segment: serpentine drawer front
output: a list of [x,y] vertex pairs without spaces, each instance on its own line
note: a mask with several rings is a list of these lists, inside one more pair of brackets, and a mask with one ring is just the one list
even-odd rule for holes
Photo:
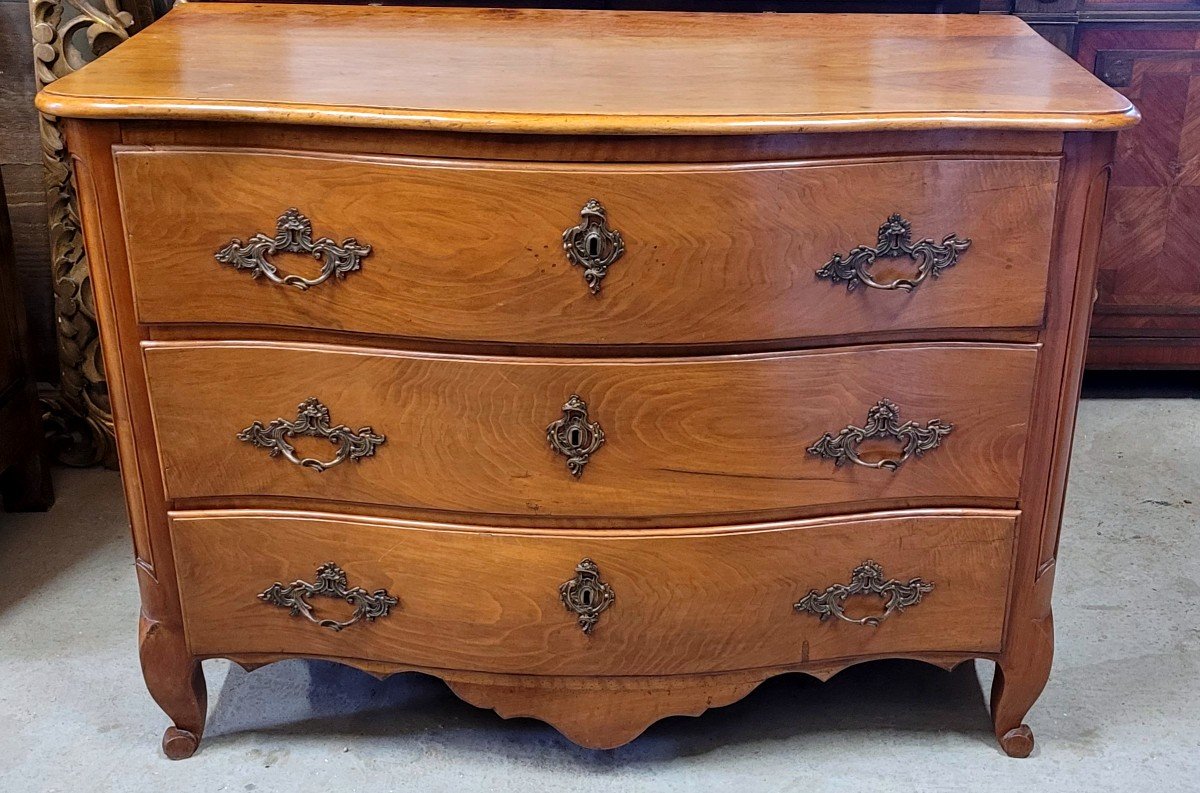
[[1023,719],[1047,682],[1052,654],[1051,589],[1114,131],[1137,122],[1135,108],[1010,16],[727,14],[218,3],[187,3],[39,94],[39,109],[61,121],[72,158],[143,598],[139,649],[147,688],[172,720],[162,739],[167,756],[183,759],[198,749],[207,714],[202,659],[225,656],[249,667],[300,656],[333,659],[381,675],[413,669],[440,677],[464,700],[507,716],[538,717],[584,747],[614,748],[661,719],[736,702],[769,676],[797,670],[823,679],[860,661],[903,656],[950,668],[975,658],[993,662],[992,728],[1008,755],[1028,756],[1034,741]]
[[[923,344],[712,358],[617,360],[532,359],[429,355],[308,345],[185,342],[152,345],[144,352],[168,493],[173,498],[279,496],[489,514],[540,516],[617,516],[719,514],[862,502],[874,505],[987,498],[1013,506],[1018,493],[1037,351],[1024,345]],[[896,471],[853,464],[857,448],[865,459],[899,462]],[[288,457],[273,438],[308,451]],[[326,431],[287,430],[297,424],[325,423]],[[849,427],[865,430],[870,423],[881,427],[868,438]],[[346,430],[331,439],[327,430],[340,426]],[[319,471],[338,455],[347,460]],[[580,460],[572,468],[572,443]],[[573,395],[584,405],[567,406]]]
[[[390,661],[415,667],[549,675],[670,675],[788,665],[833,658],[930,650],[991,652],[999,649],[1008,584],[1015,512],[930,512],[773,525],[669,532],[528,532],[411,525],[378,520],[277,513],[179,513],[171,523],[191,651],[199,655],[298,653]],[[317,569],[330,561],[340,568],[350,586],[398,600],[385,615],[334,631],[259,595],[276,584],[315,583]],[[843,597],[848,616],[882,616],[893,593],[901,597],[929,584],[919,601],[887,616],[878,626],[857,624],[795,608],[810,592],[850,583],[856,568],[869,560],[879,564],[888,590]],[[588,558],[613,597],[587,633],[559,590]],[[354,606],[337,597],[307,597],[316,616],[343,622],[353,618]]]
[[[119,149],[116,158],[139,317],[146,322],[275,324],[447,339],[582,345],[753,341],[895,330],[1038,326],[1042,321],[1059,163],[1054,159],[905,159],[854,164],[592,165],[469,162],[270,153],[257,150]],[[297,219],[288,210],[302,214],[311,243],[326,237],[336,251],[311,251],[312,245],[254,245],[255,234],[273,240]],[[564,239],[564,233],[580,226],[578,246],[590,225],[597,227],[592,254]],[[874,252],[858,267],[868,278],[851,275],[855,249]],[[338,252],[346,261],[343,271],[331,274]],[[598,210],[580,213],[595,198]]]

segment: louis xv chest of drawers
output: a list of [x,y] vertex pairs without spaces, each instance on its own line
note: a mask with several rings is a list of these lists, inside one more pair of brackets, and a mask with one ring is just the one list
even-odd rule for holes
[[797,670],[824,677],[861,660],[899,655],[949,667],[977,657],[998,663],[992,706],[996,735],[1009,755],[1029,754],[1033,737],[1022,721],[1047,679],[1052,651],[1051,584],[1113,131],[1138,120],[1128,103],[1012,18],[827,17],[188,4],[39,97],[39,106],[67,123],[101,319],[142,594],[141,658],[149,690],[172,720],[163,747],[175,759],[196,750],[207,712],[201,659],[224,656],[250,667],[293,656],[336,659],[380,674],[417,669],[442,677],[460,697],[508,716],[537,716],[585,747],[616,747],[668,714],[692,714],[739,699],[770,675]]

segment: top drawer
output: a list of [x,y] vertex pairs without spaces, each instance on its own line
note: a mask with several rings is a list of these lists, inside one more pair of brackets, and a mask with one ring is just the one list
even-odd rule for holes
[[[296,326],[423,338],[513,343],[590,345],[732,343],[909,330],[1039,326],[1042,322],[1058,169],[1057,159],[903,159],[812,164],[634,165],[508,163],[214,150],[120,147],[115,154],[139,321],[147,323],[241,323]],[[608,266],[593,266],[590,286],[583,266],[568,262],[563,233],[590,220],[619,232],[623,253]],[[857,248],[868,278],[883,286],[930,271],[915,289],[886,289],[817,275],[836,253],[847,276]],[[603,233],[591,238],[585,228],[576,238],[583,257],[611,258],[617,240]],[[320,284],[280,283],[233,266],[233,262],[317,281],[323,264],[336,273]],[[302,213],[288,233],[277,223],[292,207]],[[581,211],[595,198],[606,216]],[[899,217],[886,241],[881,227],[894,215]],[[870,249],[891,250],[870,264]],[[235,245],[219,263],[216,253],[236,240]]]

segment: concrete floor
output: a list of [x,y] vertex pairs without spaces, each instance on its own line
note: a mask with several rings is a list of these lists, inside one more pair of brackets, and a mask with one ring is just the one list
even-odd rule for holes
[[706,791],[897,791],[1200,791],[1200,426],[1197,380],[1092,382],[1082,408],[1061,551],[1056,598],[1057,656],[1050,684],[1028,719],[1039,742],[1031,759],[1012,761],[999,752],[990,733],[986,705],[991,665],[965,665],[952,673],[907,662],[880,662],[849,670],[823,685],[797,674],[769,681],[745,700],[701,717],[668,719],[629,746],[613,751],[582,751],[534,720],[505,721],[459,701],[435,679],[403,674],[382,682],[351,669],[317,662],[289,661],[248,674],[221,661],[208,662],[211,716],[200,753],[175,764],[158,754],[165,719],[144,690],[136,658],[137,595],[117,474],[98,470],[57,472],[59,503],[49,515],[0,515],[0,792],[48,791],[433,791]]

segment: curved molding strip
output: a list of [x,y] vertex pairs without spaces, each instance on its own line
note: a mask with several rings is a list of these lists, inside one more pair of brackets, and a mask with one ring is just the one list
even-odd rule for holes
[[685,680],[660,687],[646,686],[609,688],[604,686],[540,685],[500,685],[445,679],[446,683],[457,696],[472,705],[493,710],[503,718],[530,717],[546,722],[574,743],[589,749],[613,749],[634,740],[656,721],[671,716],[699,716],[710,708],[729,705],[745,697],[761,683],[764,678],[731,682]]
[[301,657],[330,661],[357,668],[381,679],[400,672],[418,672],[440,678],[457,697],[474,706],[493,710],[502,718],[533,718],[547,723],[572,742],[589,749],[613,749],[632,741],[657,721],[674,716],[699,716],[709,709],[727,706],[744,698],[768,678],[787,673],[804,673],[824,682],[849,667],[869,661],[899,658],[924,662],[948,670],[972,659],[995,660],[992,654],[947,652],[918,655],[896,655],[850,658],[827,662],[689,676],[659,676],[587,677],[510,675],[435,669],[361,659],[257,654],[211,656],[227,658],[249,671],[280,660]]

